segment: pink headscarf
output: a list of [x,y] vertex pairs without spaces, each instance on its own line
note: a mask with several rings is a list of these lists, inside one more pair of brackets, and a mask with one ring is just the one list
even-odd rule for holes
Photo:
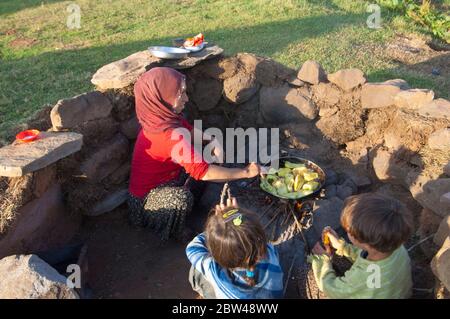
[[134,90],[136,105],[136,113],[139,122],[145,131],[151,133],[162,132],[169,128],[180,127],[182,116],[173,112],[172,108],[181,91],[182,84],[185,76],[179,72],[171,68],[165,67],[155,67],[143,74],[137,81],[134,86]]

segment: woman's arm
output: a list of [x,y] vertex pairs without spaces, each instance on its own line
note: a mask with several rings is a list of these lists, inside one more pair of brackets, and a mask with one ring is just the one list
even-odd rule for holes
[[212,164],[210,164],[206,173],[202,179],[203,181],[222,182],[230,181],[235,180],[246,178],[252,178],[260,174],[260,169],[259,165],[255,163],[251,163],[245,168],[227,168]]

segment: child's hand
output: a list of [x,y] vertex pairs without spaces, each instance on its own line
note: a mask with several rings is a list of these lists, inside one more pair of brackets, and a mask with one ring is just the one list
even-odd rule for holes
[[234,197],[228,197],[225,204],[223,203],[216,205],[216,211],[221,212],[222,212],[230,208],[239,208],[237,201],[238,200]]
[[330,245],[335,249],[339,248],[340,244],[339,241],[339,237],[337,233],[331,228],[330,227],[326,229],[327,235],[330,241]]
[[312,250],[313,253],[317,255],[328,255],[326,251],[322,246],[319,241],[315,244],[315,245]]

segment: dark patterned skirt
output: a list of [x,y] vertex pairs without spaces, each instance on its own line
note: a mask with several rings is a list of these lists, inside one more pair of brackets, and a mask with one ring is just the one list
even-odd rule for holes
[[162,241],[167,241],[169,238],[182,239],[186,216],[192,209],[194,202],[194,194],[197,190],[200,182],[194,181],[188,175],[183,172],[178,180],[172,181],[159,186],[151,190],[143,199],[137,198],[130,194],[128,199],[129,213],[129,220],[131,225],[141,227],[147,227],[153,230],[160,235]]

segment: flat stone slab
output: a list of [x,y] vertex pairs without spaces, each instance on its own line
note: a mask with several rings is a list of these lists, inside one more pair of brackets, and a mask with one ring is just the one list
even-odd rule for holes
[[118,89],[126,87],[135,83],[139,76],[151,68],[158,66],[162,66],[171,67],[177,69],[183,69],[190,68],[198,64],[202,61],[221,55],[223,53],[223,49],[215,45],[211,45],[198,52],[190,53],[188,57],[184,59],[174,60],[165,60],[155,57],[147,50],[135,53],[123,59],[111,63],[100,68],[94,75],[90,81],[100,90],[113,89]]
[[83,135],[71,132],[63,132],[59,133],[53,132],[41,132],[38,139],[32,142],[26,143],[16,143],[0,148],[0,176],[15,177],[23,176],[28,173],[36,171],[45,167],[80,150],[83,143]]

